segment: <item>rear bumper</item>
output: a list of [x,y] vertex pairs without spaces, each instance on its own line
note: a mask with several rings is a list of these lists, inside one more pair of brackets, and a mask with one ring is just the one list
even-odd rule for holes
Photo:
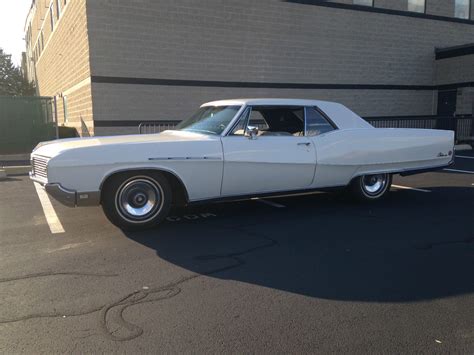
[[56,200],[62,204],[69,207],[74,207],[91,206],[95,206],[100,204],[100,191],[86,192],[79,192],[65,188],[61,184],[57,183],[46,183],[41,179],[36,178],[34,175],[30,174],[30,178],[34,181],[40,184],[45,188],[46,192]]
[[418,174],[435,171],[443,169],[453,165],[455,161],[455,155],[453,152],[452,158],[449,163],[438,166],[420,169],[410,170],[405,171],[398,173],[402,176],[408,176]]

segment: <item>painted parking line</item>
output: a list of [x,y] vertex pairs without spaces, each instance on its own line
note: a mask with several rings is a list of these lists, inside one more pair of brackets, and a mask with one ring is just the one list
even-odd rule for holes
[[460,156],[456,155],[455,157],[457,158],[470,159],[474,159],[474,157],[468,156]]
[[65,231],[58,217],[46,192],[38,183],[34,183],[36,191],[43,209],[44,214],[51,232],[53,234],[64,233]]
[[461,170],[455,169],[446,168],[442,170],[453,172],[456,172],[470,174],[474,174],[474,172],[472,171]]
[[261,203],[274,207],[279,208],[285,208],[286,206],[275,202],[266,200],[259,198],[253,198],[251,199]]
[[393,185],[392,183],[392,187],[399,189],[411,190],[415,191],[428,193],[432,191],[429,190],[423,189],[411,187],[398,185]]

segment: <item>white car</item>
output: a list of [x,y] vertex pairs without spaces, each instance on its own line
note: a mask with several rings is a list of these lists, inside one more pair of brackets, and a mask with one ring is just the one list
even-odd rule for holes
[[31,153],[32,165],[31,178],[44,186],[48,193],[67,206],[102,205],[104,212],[112,223],[123,229],[147,228],[156,225],[166,217],[171,205],[184,205],[204,201],[249,197],[341,187],[348,187],[360,200],[376,200],[385,196],[390,189],[392,173],[406,175],[446,167],[452,163],[454,156],[454,135],[453,131],[413,129],[387,129],[375,128],[341,104],[321,101],[290,99],[237,99],[206,103],[190,118],[179,124],[175,130],[168,130],[158,134],[68,139],[42,143]]

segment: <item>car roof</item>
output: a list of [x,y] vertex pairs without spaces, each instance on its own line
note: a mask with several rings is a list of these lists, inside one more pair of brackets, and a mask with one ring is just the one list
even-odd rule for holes
[[233,99],[221,100],[204,103],[201,107],[208,106],[219,106],[242,105],[275,105],[298,106],[313,106],[321,104],[335,104],[337,103],[327,101],[315,100],[300,99],[278,98],[242,98],[238,99]]
[[274,98],[246,98],[244,99],[235,99],[214,101],[203,104],[201,107],[212,106],[230,106],[234,105],[238,106],[247,105],[257,106],[261,105],[290,106],[316,106],[326,114],[336,125],[340,129],[374,128],[371,125],[355,113],[343,105],[335,102],[318,100],[296,99]]

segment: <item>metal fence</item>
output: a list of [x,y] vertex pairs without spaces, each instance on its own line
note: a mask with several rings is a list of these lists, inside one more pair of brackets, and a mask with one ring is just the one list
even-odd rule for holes
[[143,122],[139,124],[138,129],[139,134],[150,134],[159,133],[166,130],[170,130],[174,129],[179,122],[180,121],[146,121],[148,122]]
[[39,142],[49,140],[56,138],[56,128],[53,113],[53,103],[52,98],[46,97],[10,97],[0,96],[0,155],[7,154],[14,154],[29,153]]
[[460,142],[474,142],[474,117],[472,116],[464,116],[462,117],[456,117],[455,120],[455,125],[456,139]]
[[[474,141],[474,119],[472,115],[464,115],[466,116],[446,117],[431,116],[419,117],[405,117],[401,118],[393,117],[365,118],[365,120],[375,127],[378,128],[411,128],[434,129],[444,129],[455,130],[456,142],[470,142]],[[179,121],[147,121],[139,124],[138,128],[139,134],[150,134],[162,132],[162,131],[175,128]]]

